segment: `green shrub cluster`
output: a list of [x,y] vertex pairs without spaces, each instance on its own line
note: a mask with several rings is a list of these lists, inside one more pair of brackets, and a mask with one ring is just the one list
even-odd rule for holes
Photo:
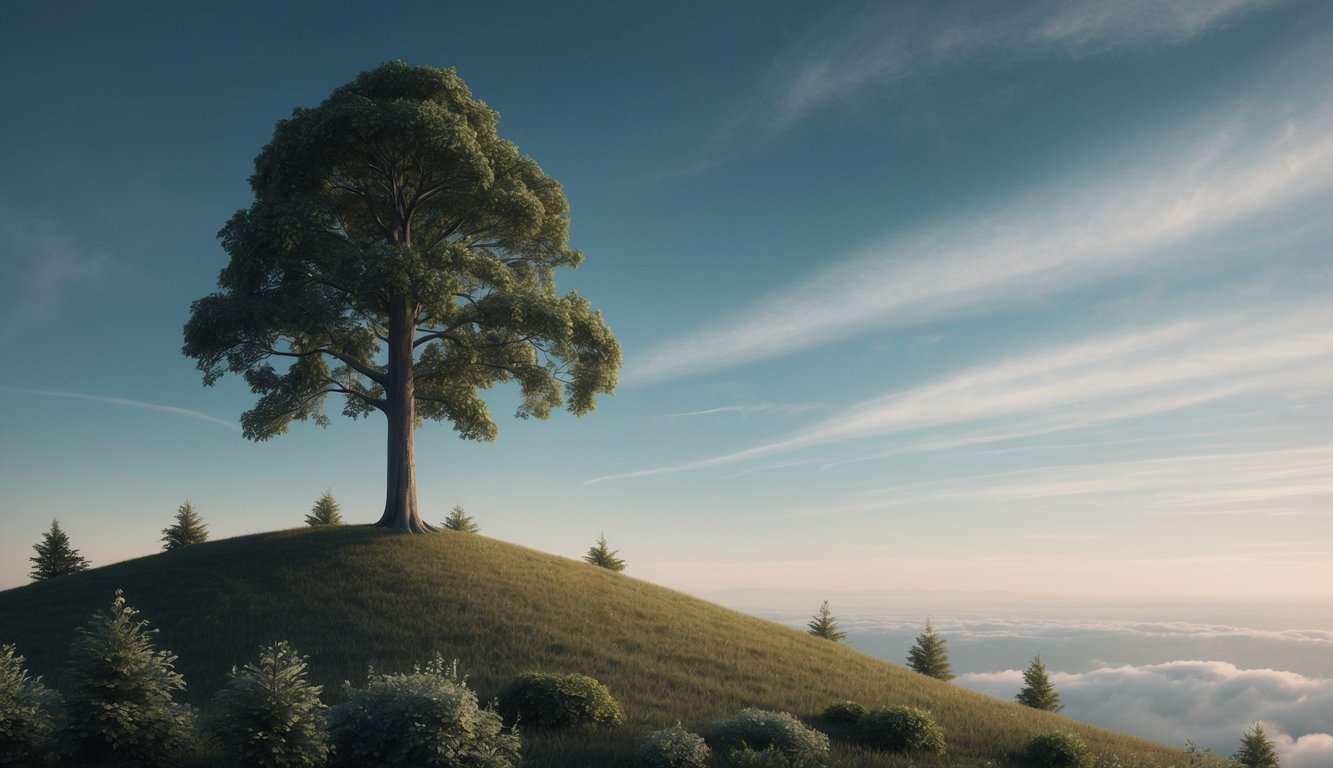
[[500,710],[507,722],[542,728],[596,727],[612,727],[622,724],[625,718],[622,707],[613,697],[605,685],[590,677],[575,673],[571,674],[531,673],[521,675],[504,688],[499,697]]
[[711,752],[704,740],[700,735],[687,731],[678,724],[673,727],[657,731],[648,735],[640,747],[640,764],[645,768],[707,768],[710,764]]
[[795,768],[806,763],[798,763],[777,747],[771,745],[761,750],[746,747],[729,750],[723,760],[724,768]]
[[329,710],[328,731],[333,752],[328,768],[391,768],[399,765],[420,768],[509,768],[519,763],[520,743],[516,733],[505,731],[499,714],[479,706],[476,695],[459,676],[455,665],[446,664],[438,655],[434,661],[407,674],[370,674],[365,689],[348,688],[348,700]]
[[1093,768],[1093,757],[1083,740],[1074,734],[1060,731],[1052,731],[1038,734],[1026,743],[1026,756],[1033,768]]
[[24,666],[24,657],[17,654],[14,645],[0,646],[0,766],[22,767],[36,765],[43,761],[52,748],[51,738],[56,726],[60,703],[59,695],[46,688],[39,677],[31,677]]
[[903,706],[880,707],[868,712],[859,719],[857,726],[858,740],[869,747],[899,752],[927,752],[941,754],[945,752],[945,736],[943,730],[928,712],[915,708]]
[[867,711],[864,706],[856,702],[848,700],[829,705],[822,714],[822,719],[829,723],[855,724]]
[[[743,710],[733,719],[714,722],[711,733],[716,748],[734,764],[735,759],[750,760],[768,760],[760,755],[735,758],[734,752],[748,750],[762,752],[771,748],[780,752],[793,768],[824,765],[829,751],[829,740],[827,735],[806,725],[790,714],[749,708]],[[766,763],[745,763],[749,765],[761,765]]]

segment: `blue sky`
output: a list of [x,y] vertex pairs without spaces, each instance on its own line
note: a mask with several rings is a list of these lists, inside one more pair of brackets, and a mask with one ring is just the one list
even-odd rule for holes
[[[383,421],[302,424],[264,444],[243,441],[236,420],[253,398],[235,376],[207,389],[179,349],[190,302],[212,291],[225,258],[214,234],[250,198],[246,179],[275,122],[384,60],[453,67],[501,117],[500,130],[565,186],[583,266],[556,277],[601,308],[626,352],[620,389],[588,417],[501,421],[497,443],[460,442],[447,424],[429,424],[415,437],[420,499],[429,521],[461,503],[488,535],[576,557],[603,531],[638,576],[692,591],[746,587],[1333,595],[1333,10],[1316,1],[1026,2],[1011,3],[641,4],[405,4],[388,13],[359,4],[48,4],[11,10],[0,39],[0,293],[0,588],[25,583],[31,546],[55,517],[95,565],[151,553],[179,504],[189,498],[217,537],[295,526],[327,487],[353,522],[373,522],[383,502]],[[510,413],[515,393],[497,389],[491,410]]]

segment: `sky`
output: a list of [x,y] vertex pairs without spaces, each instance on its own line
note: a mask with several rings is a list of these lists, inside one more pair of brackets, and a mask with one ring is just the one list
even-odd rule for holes
[[638,577],[694,592],[731,588],[1004,590],[1029,593],[1333,596],[1333,358],[1333,8],[1319,2],[1026,0],[1019,2],[552,4],[399,4],[391,14],[364,4],[41,3],[10,10],[0,39],[0,511],[0,589],[26,583],[32,546],[55,518],[94,566],[153,553],[178,507],[189,499],[215,538],[297,526],[327,488],[351,522],[373,523],[382,508],[385,426],[380,420],[304,424],[261,444],[242,439],[237,418],[255,399],[234,375],[209,388],[180,348],[191,302],[213,291],[226,258],[215,233],[252,199],[246,180],[276,121],[386,60],[453,68],[500,116],[500,132],[563,184],[571,207],[570,240],[587,261],[556,276],[602,311],[625,351],[618,390],[583,419],[559,412],[546,422],[506,419],[518,401],[511,388],[488,394],[501,431],[494,444],[459,440],[449,424],[428,424],[415,435],[419,497],[428,522],[461,504],[487,535],[576,558],[603,532]]

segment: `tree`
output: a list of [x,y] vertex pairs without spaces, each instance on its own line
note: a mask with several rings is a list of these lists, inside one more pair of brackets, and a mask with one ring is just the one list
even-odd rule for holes
[[305,659],[283,640],[261,649],[259,664],[247,664],[239,670],[234,668],[227,683],[214,697],[210,729],[219,739],[223,758],[217,765],[241,768],[312,768],[323,765],[329,753],[321,721],[325,707],[318,697],[323,687],[308,683]]
[[194,302],[184,332],[183,354],[196,359],[207,386],[229,371],[243,375],[259,401],[241,417],[244,437],[261,441],[286,432],[292,420],[329,421],[322,408],[327,395],[342,396],[342,413],[355,419],[379,411],[388,419],[386,504],[377,525],[414,533],[432,529],[421,520],[417,503],[412,433],[419,420],[449,420],[463,439],[494,440],[497,430],[479,390],[515,380],[522,396],[516,415],[544,419],[559,405],[579,416],[593,410],[597,393],[613,393],[621,357],[619,346],[598,312],[576,293],[556,294],[553,273],[560,266],[577,267],[583,255],[567,246],[568,206],[560,185],[496,132],[497,113],[473,97],[455,71],[393,62],[363,73],[314,108],[299,108],[276,126],[272,140],[255,159],[252,206],[233,215],[219,235],[230,260],[219,276],[220,291]]
[[310,526],[342,525],[344,521],[339,511],[339,507],[330,490],[326,490],[324,494],[313,504],[311,511],[305,518],[305,522]]
[[808,624],[808,632],[813,635],[840,643],[847,635],[839,630],[838,626],[830,611],[828,601],[824,601],[819,611]]
[[179,507],[175,517],[175,523],[162,530],[163,551],[169,551],[206,541],[208,536],[206,527],[201,518],[194,510],[191,504],[188,500]]
[[40,676],[30,676],[24,665],[25,658],[17,653],[14,645],[1,645],[0,650],[0,766],[16,766],[43,765],[50,748],[50,739],[56,723],[60,702],[59,694],[49,689],[43,684]]
[[1016,701],[1027,706],[1052,712],[1058,712],[1064,708],[1059,699],[1059,695],[1050,682],[1044,665],[1037,655],[1031,662],[1023,674],[1025,685],[1015,697]]
[[98,611],[82,630],[80,639],[75,642],[66,674],[68,722],[59,739],[76,766],[152,766],[184,751],[192,738],[192,716],[188,708],[174,701],[175,694],[185,690],[185,680],[174,668],[175,656],[164,650],[155,650],[147,620],[136,620],[137,611],[127,605],[121,591],[117,590],[109,613]]
[[925,631],[916,638],[913,647],[909,650],[908,661],[910,668],[922,674],[945,681],[951,680],[954,676],[948,659],[945,639],[936,634],[928,618]]
[[443,523],[444,529],[467,533],[477,533],[480,529],[474,522],[472,517],[465,514],[461,505],[455,505],[448,516]]
[[1274,743],[1267,737],[1261,724],[1256,721],[1242,737],[1241,747],[1232,759],[1245,768],[1280,768],[1279,758]]
[[625,561],[615,556],[620,550],[611,551],[603,533],[594,545],[583,558],[585,562],[617,572],[625,570],[626,565]]
[[50,528],[33,548],[37,554],[29,559],[34,564],[29,576],[35,581],[42,580],[83,571],[88,569],[89,563],[87,559],[81,556],[78,550],[71,547],[68,536],[59,525],[58,520],[53,520]]

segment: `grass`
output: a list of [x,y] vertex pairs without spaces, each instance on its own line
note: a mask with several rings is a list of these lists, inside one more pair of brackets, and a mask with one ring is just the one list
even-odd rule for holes
[[1183,761],[1181,752],[937,681],[790,627],[768,622],[611,571],[472,534],[403,535],[365,526],[296,529],[214,541],[0,592],[0,643],[15,643],[34,672],[56,687],[76,630],[97,610],[109,607],[116,588],[159,630],[158,647],[177,653],[191,702],[204,708],[231,668],[256,659],[260,645],[284,639],[310,658],[310,672],[330,703],[342,700],[343,680],[362,685],[368,666],[383,672],[403,671],[436,655],[456,660],[484,701],[523,671],[579,672],[604,682],[624,707],[627,723],[619,729],[571,734],[524,732],[525,765],[554,767],[631,765],[645,734],[677,723],[698,733],[747,706],[786,711],[815,724],[826,705],[851,698],[869,707],[903,704],[930,710],[946,731],[949,752],[943,756],[898,757],[858,748],[834,736],[833,764],[844,766],[1021,766],[1022,746],[1036,733],[1059,728],[1077,733],[1108,762],[1113,754],[1122,765],[1166,766]]

